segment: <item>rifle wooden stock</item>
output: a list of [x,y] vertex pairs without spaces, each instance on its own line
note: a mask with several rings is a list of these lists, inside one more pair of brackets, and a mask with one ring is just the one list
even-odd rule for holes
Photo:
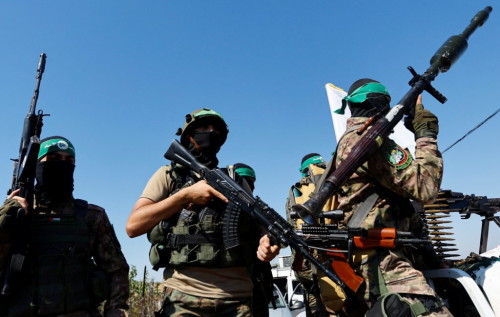
[[335,252],[325,252],[332,260],[331,265],[333,269],[342,281],[352,290],[356,292],[364,281],[364,279],[355,273],[348,260],[345,253]]

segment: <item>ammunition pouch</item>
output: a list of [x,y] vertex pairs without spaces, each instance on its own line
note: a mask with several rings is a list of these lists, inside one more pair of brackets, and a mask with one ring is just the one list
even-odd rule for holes
[[169,240],[172,235],[171,230],[173,223],[177,222],[178,216],[174,216],[174,217],[168,220],[164,220],[159,222],[155,227],[148,232],[147,237],[150,243],[152,244],[150,249],[149,256],[150,262],[156,271],[161,267],[165,267],[169,264],[172,249],[172,245],[171,245]]
[[197,266],[208,267],[225,267],[244,266],[249,259],[243,254],[241,247],[236,247],[225,250],[222,238],[222,224],[220,220],[221,215],[209,207],[205,207],[201,211],[197,212],[185,209],[180,212],[177,217],[162,221],[151,230],[148,234],[148,239],[152,245],[149,256],[153,269],[157,270],[161,267]]

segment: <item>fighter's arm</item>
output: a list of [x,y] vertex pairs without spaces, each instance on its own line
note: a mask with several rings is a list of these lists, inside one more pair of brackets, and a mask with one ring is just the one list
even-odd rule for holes
[[143,197],[139,198],[135,204],[127,221],[126,228],[127,233],[131,238],[136,237],[146,233],[162,220],[170,218],[189,204],[205,205],[214,197],[222,200],[228,202],[227,198],[210,186],[203,179],[193,185],[184,188],[172,195],[157,202],[151,200]]
[[415,135],[416,140],[415,157],[412,157],[409,151],[400,147],[391,140],[387,139],[381,149],[371,161],[372,165],[369,171],[374,171],[375,176],[381,184],[405,197],[413,199],[417,201],[424,202],[432,201],[437,196],[441,183],[443,172],[443,160],[437,144],[438,123],[436,116],[429,111],[424,109],[422,105],[422,97],[419,96],[416,103],[416,118],[408,121],[406,125]]
[[23,197],[18,196],[20,189],[15,189],[17,190],[12,191],[7,198],[7,199],[11,199],[17,201],[25,211],[26,213],[28,209],[28,205],[26,199]]

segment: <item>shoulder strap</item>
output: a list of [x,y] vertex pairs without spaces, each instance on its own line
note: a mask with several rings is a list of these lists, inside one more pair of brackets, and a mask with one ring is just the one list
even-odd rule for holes
[[188,169],[184,167],[177,165],[167,165],[167,175],[169,175],[172,181],[172,185],[169,189],[169,190],[172,194],[183,188],[185,186],[192,174],[191,170]]
[[350,228],[358,228],[367,216],[369,212],[373,207],[380,195],[375,191],[373,187],[369,191],[371,192],[365,200],[358,205],[347,225]]

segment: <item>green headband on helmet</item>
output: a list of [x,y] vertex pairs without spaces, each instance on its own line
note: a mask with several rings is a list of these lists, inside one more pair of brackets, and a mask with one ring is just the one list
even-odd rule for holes
[[40,148],[38,155],[38,160],[39,160],[49,153],[59,151],[68,153],[74,157],[75,157],[75,149],[71,142],[69,140],[62,138],[53,138],[45,141],[41,143]]
[[367,100],[368,94],[373,93],[378,93],[390,96],[389,92],[385,86],[379,83],[375,82],[371,82],[361,86],[348,95],[344,97],[341,108],[334,111],[334,113],[340,114],[344,114],[347,103],[346,101],[354,103],[362,103]]
[[243,177],[251,177],[255,179],[256,179],[256,175],[254,170],[250,168],[243,167],[241,168],[237,168],[235,171],[237,174]]
[[205,108],[204,108],[199,111],[193,114],[192,116],[195,118],[208,115],[217,116],[223,119],[222,115],[211,109]]
[[306,176],[304,172],[308,167],[309,165],[314,164],[323,163],[325,162],[322,156],[313,156],[304,161],[301,166],[299,170],[303,175],[304,176]]

